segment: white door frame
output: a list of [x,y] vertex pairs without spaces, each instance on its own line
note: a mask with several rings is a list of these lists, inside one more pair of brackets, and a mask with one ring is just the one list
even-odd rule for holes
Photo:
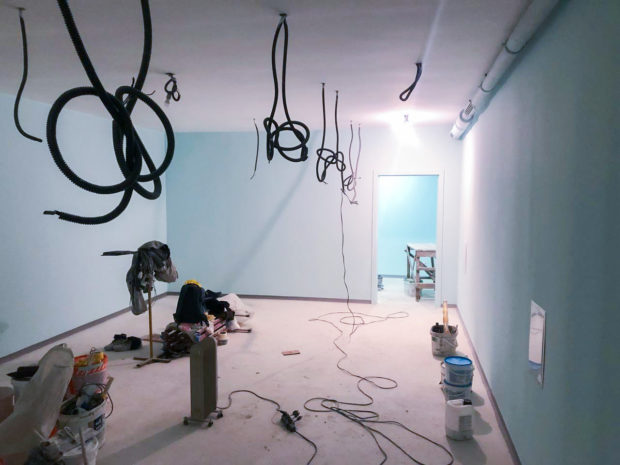
[[435,261],[436,275],[435,304],[440,305],[443,300],[443,240],[444,210],[445,170],[435,171],[414,171],[400,172],[382,171],[378,172],[373,169],[372,202],[372,208],[371,271],[370,281],[371,287],[371,303],[376,304],[378,299],[377,278],[377,229],[378,207],[378,187],[379,176],[420,176],[429,175],[438,176],[437,203],[437,215],[436,234],[437,256]]

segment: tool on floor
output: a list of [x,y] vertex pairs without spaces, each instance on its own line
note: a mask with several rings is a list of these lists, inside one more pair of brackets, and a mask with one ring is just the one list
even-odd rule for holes
[[193,344],[190,350],[190,383],[191,415],[184,417],[183,422],[186,426],[190,423],[198,423],[202,425],[212,426],[213,422],[212,415],[215,414],[216,418],[220,418],[224,415],[217,407],[217,346],[214,337],[208,337],[197,343]]
[[152,292],[149,287],[148,294],[148,310],[149,332],[149,358],[139,357],[134,357],[134,360],[142,361],[135,366],[139,368],[149,364],[156,363],[168,363],[172,360],[154,357],[153,348],[153,339],[152,316]]

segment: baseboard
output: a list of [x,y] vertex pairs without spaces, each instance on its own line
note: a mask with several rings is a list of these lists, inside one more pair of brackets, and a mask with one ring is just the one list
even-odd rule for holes
[[[0,364],[4,363],[36,350],[46,345],[56,342],[82,330],[87,329],[101,323],[127,312],[131,310],[130,305],[120,310],[93,321],[82,325],[53,337],[37,343],[15,352],[2,357],[0,357]],[[153,301],[158,300],[170,294],[171,293],[165,292],[153,297]]]
[[[257,295],[247,294],[237,294],[240,298],[255,299],[283,300],[313,301],[326,302],[333,302],[344,303],[347,301],[346,299],[330,298],[306,297],[288,296]],[[370,304],[372,302],[370,300],[362,299],[350,299],[349,302],[354,303]],[[167,295],[179,295],[179,292],[170,291]]]
[[462,324],[462,332],[472,348],[473,356],[478,372],[486,391],[494,413],[501,433],[508,447],[514,465],[521,465],[521,462],[502,415],[496,400],[491,389],[483,369],[472,341],[467,330],[458,306],[454,305],[449,305],[449,307],[455,307]]

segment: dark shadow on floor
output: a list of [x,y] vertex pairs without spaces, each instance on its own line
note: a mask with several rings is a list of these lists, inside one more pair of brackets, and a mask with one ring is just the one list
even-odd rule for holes
[[195,432],[200,431],[200,428],[187,426],[180,423],[157,433],[134,444],[109,455],[97,459],[97,463],[101,463],[101,465],[132,465],[142,460],[156,452],[169,446],[173,443]]
[[[483,465],[487,463],[487,457],[482,450],[475,438],[463,441],[457,441],[448,439],[449,448],[457,461],[465,465]],[[492,464],[496,465],[500,464]]]

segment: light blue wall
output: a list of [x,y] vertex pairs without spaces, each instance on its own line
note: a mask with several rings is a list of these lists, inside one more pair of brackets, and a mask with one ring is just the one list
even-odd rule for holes
[[[70,183],[56,167],[45,143],[32,142],[19,135],[13,124],[13,96],[0,93],[0,196],[2,200],[0,235],[0,266],[2,278],[0,282],[0,357],[129,306],[129,296],[125,283],[125,275],[132,257],[99,257],[104,250],[132,249],[153,238],[166,242],[165,188],[161,198],[150,202],[135,194],[128,209],[113,222],[98,226],[83,226],[60,221],[55,217],[41,215],[44,209],[55,209],[91,215],[108,212],[119,200],[119,195],[101,196],[83,191]],[[109,120],[65,110],[59,120],[59,144],[64,149],[69,164],[82,175],[95,182],[113,182],[121,178],[113,153]],[[49,106],[24,99],[20,112],[23,127],[35,135],[44,136],[45,123]],[[153,154],[160,154],[165,144],[162,134],[154,130],[144,130],[139,133]],[[101,335],[101,340],[93,341],[94,346],[105,344],[112,335]],[[158,287],[159,293],[167,290],[164,284]]]
[[[254,161],[256,137],[254,132],[239,133],[179,133],[177,139],[177,158],[167,174],[168,237],[180,274],[180,283],[189,278],[199,279],[208,288],[245,294],[331,298],[345,298],[340,249],[339,183],[335,172],[330,173],[327,185],[318,183],[315,177],[315,152],[321,133],[313,133],[310,150],[311,159],[305,163],[289,163],[277,154],[271,164],[267,165],[263,145],[265,136],[262,132],[259,166],[255,178],[250,181]],[[446,189],[445,287],[447,299],[456,302],[457,240],[459,212],[461,144],[445,136],[450,127],[443,125],[422,127],[411,132],[418,135],[414,146],[403,146],[389,128],[362,128],[363,150],[359,168],[358,206],[344,205],[345,247],[349,285],[353,299],[371,299],[373,206],[373,182],[375,174],[424,172],[429,173],[445,173]],[[179,283],[169,288],[178,291]]]
[[379,275],[406,275],[407,270],[404,250],[407,243],[436,243],[438,176],[422,176],[379,176],[378,214],[378,262],[377,269]]
[[[620,2],[616,1],[563,1],[546,29],[539,35],[465,141],[458,303],[523,465],[620,464],[618,409],[614,394],[619,386],[617,329],[620,325],[620,243],[620,182],[619,79]],[[541,390],[527,369],[530,300],[538,302],[547,312],[545,385]]]

